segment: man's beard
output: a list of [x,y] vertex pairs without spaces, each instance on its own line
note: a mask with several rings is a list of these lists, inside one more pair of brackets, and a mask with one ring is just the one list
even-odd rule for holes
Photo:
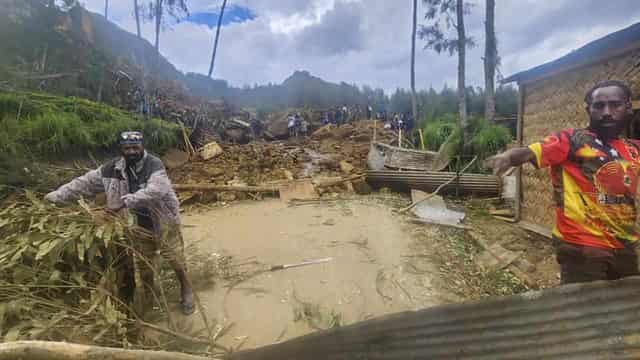
[[[597,134],[600,139],[605,141],[614,139],[619,137],[624,131],[626,127],[626,120],[620,121],[615,121],[606,117],[605,119],[595,120],[591,119],[590,128]],[[614,123],[614,126],[605,126],[605,124],[611,124]]]
[[125,161],[127,166],[130,167],[135,166],[135,164],[139,162],[142,158],[143,156],[142,152],[141,154],[136,154],[124,155]]

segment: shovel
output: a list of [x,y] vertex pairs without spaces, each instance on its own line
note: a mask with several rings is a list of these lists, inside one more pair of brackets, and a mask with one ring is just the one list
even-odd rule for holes
[[332,261],[333,259],[334,258],[330,257],[328,258],[327,258],[311,260],[299,263],[291,264],[287,264],[275,265],[270,267],[269,271],[275,271],[282,270],[290,268],[299,267],[316,264]]

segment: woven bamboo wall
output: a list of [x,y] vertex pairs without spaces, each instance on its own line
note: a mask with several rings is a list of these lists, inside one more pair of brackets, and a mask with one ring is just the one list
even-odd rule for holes
[[[543,137],[561,129],[575,127],[584,127],[588,125],[588,120],[583,101],[584,95],[589,88],[599,81],[610,79],[619,79],[627,81],[631,85],[635,100],[640,98],[640,48],[626,55],[610,59],[608,61],[569,71],[550,77],[525,84],[523,124],[523,141],[525,145],[533,142],[540,141]],[[551,184],[548,170],[537,170],[530,166],[524,166],[522,174],[522,187],[523,197],[521,205],[521,213],[522,219],[549,228],[553,227],[554,219],[554,204],[552,200]]]

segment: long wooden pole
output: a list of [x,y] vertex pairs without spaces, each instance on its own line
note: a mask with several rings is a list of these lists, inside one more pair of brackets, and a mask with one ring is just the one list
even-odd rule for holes
[[279,186],[236,186],[226,185],[204,184],[174,184],[173,187],[176,191],[218,191],[253,192],[257,193],[260,192],[279,192]]
[[[212,184],[204,184],[172,184],[175,191],[218,191],[222,192],[226,191],[245,192],[268,192],[279,193],[280,185],[247,186],[220,185]],[[366,175],[358,174],[344,178],[340,177],[335,178],[323,179],[313,184],[316,187],[326,187],[335,186],[343,183],[360,179]]]
[[373,137],[373,142],[376,142],[377,140],[377,119],[374,119]]
[[36,341],[19,341],[15,342],[0,343],[0,360],[13,360],[18,359],[41,360],[89,360],[96,359],[129,360],[133,359],[142,360],[203,360],[208,358],[180,353],[174,352],[135,350],[85,345],[62,342]]

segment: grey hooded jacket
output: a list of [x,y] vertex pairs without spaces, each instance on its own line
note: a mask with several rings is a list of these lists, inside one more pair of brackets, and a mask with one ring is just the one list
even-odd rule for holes
[[[152,220],[154,233],[160,235],[162,226],[180,224],[179,203],[163,164],[161,160],[145,151],[143,158],[136,165],[135,172],[139,178],[140,189],[131,195],[132,210],[143,210],[149,213]],[[129,193],[129,185],[124,158],[120,157],[106,163],[96,170],[92,170],[64,185],[58,189],[46,195],[47,200],[57,203],[63,203],[77,200],[82,197],[90,198],[99,193],[106,193],[107,208],[118,209],[123,207],[124,203],[121,197]]]

